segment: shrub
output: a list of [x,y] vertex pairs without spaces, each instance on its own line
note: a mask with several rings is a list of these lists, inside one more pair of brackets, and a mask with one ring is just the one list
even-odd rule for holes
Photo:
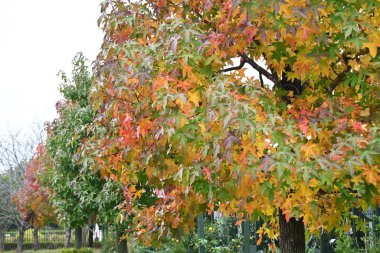
[[215,222],[205,221],[205,234],[204,238],[199,238],[198,235],[195,235],[191,242],[194,246],[196,248],[203,246],[204,252],[209,253],[220,253],[239,252],[242,244],[242,237],[243,236],[239,235],[237,226],[235,225],[236,219],[231,217],[217,218]]
[[116,251],[116,247],[117,243],[115,238],[112,236],[108,235],[104,237],[102,241],[101,252],[102,253],[115,253]]

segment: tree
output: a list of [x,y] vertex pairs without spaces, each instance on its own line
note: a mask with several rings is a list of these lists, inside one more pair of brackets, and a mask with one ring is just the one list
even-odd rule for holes
[[34,228],[34,243],[33,247],[35,251],[39,249],[38,229],[55,221],[55,211],[51,204],[50,198],[51,196],[51,191],[42,186],[38,176],[44,171],[42,159],[45,152],[44,147],[40,144],[37,148],[35,155],[27,165],[24,174],[24,185],[20,190],[13,195],[13,202],[15,203],[18,210],[21,214],[25,222]]
[[80,248],[82,243],[82,226],[89,224],[89,246],[91,246],[93,237],[91,227],[96,221],[103,224],[124,227],[124,223],[119,220],[119,212],[116,207],[120,204],[123,194],[123,190],[119,182],[115,182],[111,179],[101,178],[98,172],[92,170],[92,161],[88,159],[83,159],[80,148],[82,141],[91,136],[90,127],[92,123],[94,113],[91,106],[88,102],[88,96],[91,85],[91,75],[87,65],[87,59],[80,53],[74,57],[72,76],[71,80],[65,73],[59,72],[63,83],[60,89],[64,99],[56,104],[60,116],[48,125],[48,135],[46,143],[46,152],[43,157],[45,169],[43,173],[43,185],[49,188],[52,192],[52,201],[58,215],[58,219],[68,227],[66,242],[68,248],[70,243],[71,227],[76,227],[75,247]]
[[1,195],[0,204],[0,241],[3,242],[4,236],[3,232],[11,226],[15,226],[19,233],[19,238],[17,242],[17,252],[21,252],[22,250],[24,234],[26,230],[31,226],[24,218],[17,208],[14,202],[14,197],[24,184],[24,172],[27,165],[33,154],[35,148],[38,142],[41,141],[42,136],[41,132],[37,128],[33,130],[33,134],[29,136],[23,136],[20,132],[10,132],[5,136],[2,139],[0,143],[0,164],[1,168],[0,179],[0,191]]
[[87,97],[91,83],[90,73],[87,66],[85,57],[81,54],[77,54],[73,61],[73,70],[71,79],[63,72],[59,73],[62,83],[60,91],[64,98],[62,101],[57,102],[57,110],[60,116],[48,124],[47,130],[46,153],[44,157],[46,169],[44,173],[43,180],[44,185],[52,191],[52,203],[57,212],[58,219],[69,228],[76,227],[75,238],[77,248],[81,247],[82,241],[82,231],[81,227],[94,221],[97,210],[95,200],[101,186],[99,177],[92,173],[88,173],[82,167],[79,162],[79,157],[76,152],[79,146],[81,139],[87,136],[86,126],[92,122],[92,111],[87,102]]
[[[282,252],[305,252],[305,227],[313,233],[342,225],[338,230],[348,230],[352,208],[364,208],[378,203],[380,176],[379,165],[379,55],[377,49],[380,45],[379,18],[379,1],[305,1],[284,1],[270,0],[242,1],[194,0],[186,1],[164,0],[131,3],[115,0],[102,2],[102,15],[99,21],[105,34],[102,50],[95,64],[92,104],[98,112],[94,126],[103,129],[86,144],[103,177],[115,177],[125,185],[125,202],[123,208],[126,214],[135,214],[135,234],[142,239],[151,240],[191,228],[198,213],[212,210],[216,205],[223,214],[237,216],[241,222],[246,217],[254,218],[261,217],[267,221],[258,232],[279,239]],[[134,205],[134,200],[144,196],[147,184],[153,189],[158,200],[152,205]],[[258,80],[245,75],[245,66],[258,73]],[[234,58],[240,58],[240,65],[231,67]],[[141,184],[141,177],[146,177],[147,181]]]

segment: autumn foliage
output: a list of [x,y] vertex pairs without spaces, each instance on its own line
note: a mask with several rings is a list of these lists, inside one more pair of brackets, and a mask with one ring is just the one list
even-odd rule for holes
[[13,200],[23,217],[24,221],[35,228],[43,227],[55,221],[55,211],[50,202],[51,192],[41,184],[39,177],[40,174],[44,173],[44,168],[42,160],[45,153],[44,147],[40,144],[37,148],[35,155],[26,166],[24,176],[24,186],[13,196]]
[[[268,222],[259,232],[275,239],[278,235],[278,213],[283,213],[288,221],[293,217],[302,221],[311,232],[335,228],[348,230],[352,208],[365,208],[379,203],[380,176],[379,159],[380,146],[379,125],[379,73],[380,17],[378,1],[270,1],[151,0],[139,2],[103,1],[99,23],[105,33],[104,44],[96,62],[91,102],[97,116],[92,127],[93,135],[84,142],[81,155],[93,158],[92,166],[104,177],[113,178],[125,185],[125,200],[121,207],[127,216],[133,216],[135,225],[131,231],[142,239],[150,240],[192,229],[196,214],[217,209],[227,216],[233,215],[241,219],[260,217]],[[148,196],[148,185],[158,200],[150,205],[135,201]],[[245,67],[258,74],[256,79],[247,76]],[[240,65],[231,68],[234,58],[240,59]]]

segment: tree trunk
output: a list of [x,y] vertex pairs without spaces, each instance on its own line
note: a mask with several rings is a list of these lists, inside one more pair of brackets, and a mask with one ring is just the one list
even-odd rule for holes
[[71,244],[70,246],[71,236],[71,228],[67,228],[66,231],[66,237],[65,244],[65,248],[70,248]]
[[[365,244],[364,240],[365,234],[362,230],[358,229],[356,225],[355,219],[352,219],[352,231],[353,231],[352,235],[354,240],[354,244],[356,248],[363,249],[365,248]],[[362,212],[362,210],[357,208],[354,208],[353,213],[358,217],[360,217]]]
[[5,230],[1,229],[0,230],[0,251],[4,251],[5,249]]
[[325,232],[322,232],[320,240],[320,252],[323,253],[332,253],[334,252],[333,247],[330,243],[330,240],[333,239],[333,232],[329,232],[323,231]]
[[75,228],[75,248],[79,249],[80,248],[82,247],[82,228],[79,226]]
[[297,220],[294,218],[290,218],[289,222],[287,222],[284,214],[283,214],[281,210],[279,212],[280,238],[279,237],[280,242],[280,248],[282,253],[305,253],[306,248],[305,243],[305,229],[304,224],[302,219]]
[[123,230],[119,230],[116,232],[117,236],[117,253],[128,253],[128,244],[127,239],[122,239],[124,232]]
[[38,228],[34,228],[33,233],[33,250],[35,251],[39,250],[39,241],[38,232]]
[[[204,237],[204,218],[203,214],[199,214],[197,218],[197,233],[199,237],[199,238],[203,239]],[[201,244],[198,249],[198,253],[204,253],[204,248]]]
[[89,225],[88,236],[88,247],[92,248],[93,246],[93,241],[94,235],[93,233],[94,229],[94,225],[92,224]]
[[5,251],[5,231],[1,229],[0,230],[0,251]]
[[21,252],[23,251],[23,247],[24,239],[25,231],[23,227],[19,229],[19,237],[17,241],[17,247],[16,252]]
[[242,223],[243,241],[243,252],[246,253],[250,253],[250,221],[247,220]]
[[87,233],[88,227],[86,226],[84,227],[82,227],[82,245],[83,247],[87,246]]

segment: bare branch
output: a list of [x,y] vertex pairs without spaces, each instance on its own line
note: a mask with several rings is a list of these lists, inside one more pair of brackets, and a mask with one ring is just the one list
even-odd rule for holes
[[224,72],[234,71],[232,70],[238,70],[242,69],[246,62],[243,58],[242,58],[240,62],[240,65],[238,66],[236,66],[224,69],[219,72],[225,73]]
[[262,75],[263,74],[259,73],[259,77],[262,89],[263,87],[264,89],[264,84]]

